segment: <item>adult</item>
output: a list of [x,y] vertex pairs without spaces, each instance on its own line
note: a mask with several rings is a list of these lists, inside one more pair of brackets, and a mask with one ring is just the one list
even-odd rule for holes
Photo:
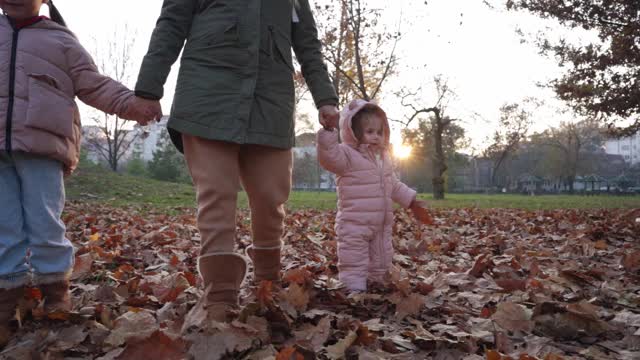
[[280,277],[281,239],[283,233],[284,205],[290,193],[292,169],[292,148],[294,144],[294,96],[292,47],[301,66],[302,73],[319,111],[320,124],[333,127],[338,122],[337,97],[323,60],[315,23],[308,0],[165,0],[141,68],[136,86],[136,95],[150,99],[160,99],[170,69],[182,50],[180,69],[168,126],[172,141],[184,155],[197,192],[198,213],[197,223],[201,238],[198,267],[206,289],[208,315],[212,320],[225,321],[238,305],[238,292],[246,273],[246,259],[234,251],[237,193],[241,183],[248,195],[251,211],[253,243],[251,251],[256,281],[267,280],[278,281]]

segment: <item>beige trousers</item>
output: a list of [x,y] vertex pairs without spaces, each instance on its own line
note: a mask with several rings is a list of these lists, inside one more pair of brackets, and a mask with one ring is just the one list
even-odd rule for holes
[[202,238],[200,255],[232,252],[235,244],[235,234],[237,195],[241,182],[248,196],[251,210],[251,223],[254,246],[261,248],[280,248],[284,227],[283,223],[285,214],[284,205],[290,195],[292,171],[292,151],[259,145],[244,145],[207,139],[183,134],[184,155],[196,189],[198,206],[197,225]]

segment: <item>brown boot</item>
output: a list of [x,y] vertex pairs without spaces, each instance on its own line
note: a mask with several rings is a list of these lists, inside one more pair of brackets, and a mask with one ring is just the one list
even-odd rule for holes
[[68,279],[48,284],[41,284],[39,287],[42,293],[42,296],[44,300],[44,308],[47,313],[60,311],[61,312],[69,312],[71,309],[71,299],[69,287],[70,285]]
[[252,245],[247,248],[247,254],[252,260],[254,268],[254,283],[257,285],[264,280],[272,281],[274,284],[278,284],[281,280],[281,276],[280,272],[281,268],[281,248],[257,248]]
[[16,312],[16,307],[20,298],[24,295],[24,287],[17,287],[19,288],[4,289],[0,289],[0,348],[5,346],[10,339],[13,333],[10,326],[11,319],[14,319]]
[[240,287],[246,275],[246,261],[244,257],[238,254],[232,253],[219,253],[201,256],[198,261],[198,267],[206,288],[211,284],[211,288],[208,294],[204,294],[207,298],[207,311],[209,319],[220,322],[224,322],[229,320],[229,314],[238,309],[238,295]]

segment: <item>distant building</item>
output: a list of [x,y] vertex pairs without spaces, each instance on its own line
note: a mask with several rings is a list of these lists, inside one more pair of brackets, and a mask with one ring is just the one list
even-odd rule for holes
[[132,145],[133,151],[139,152],[143,161],[147,162],[152,160],[154,152],[162,145],[161,140],[162,133],[168,130],[166,130],[169,117],[164,115],[159,122],[155,122],[143,127],[136,125],[133,130],[138,134],[138,136]]
[[327,171],[320,166],[317,159],[316,138],[316,134],[312,132],[306,132],[296,136],[295,141],[295,147],[292,149],[294,158],[293,171],[293,189],[316,190],[335,190],[336,186],[335,175]]
[[336,186],[335,175],[323,169],[319,164],[317,160],[317,154],[316,145],[310,146],[297,146],[293,148],[294,163],[293,180],[293,188],[298,189],[307,189],[312,190],[316,189],[323,190],[333,190]]
[[606,153],[609,154],[621,155],[626,163],[630,165],[640,164],[640,131],[633,136],[624,138],[607,140],[605,144]]
[[[126,130],[125,141],[133,139],[131,145],[121,158],[119,163],[123,164],[130,160],[135,152],[139,153],[143,161],[147,162],[152,160],[154,151],[161,145],[161,135],[166,130],[166,126],[169,116],[165,116],[159,121],[143,127],[136,124],[132,129]],[[106,161],[100,153],[100,149],[95,144],[96,141],[102,147],[107,148],[107,140],[103,130],[98,126],[94,125],[82,126],[82,147],[87,154],[87,159],[95,163]]]

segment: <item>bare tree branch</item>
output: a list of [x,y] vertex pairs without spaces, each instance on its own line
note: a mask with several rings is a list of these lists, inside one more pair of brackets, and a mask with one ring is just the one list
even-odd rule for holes
[[[112,116],[104,112],[101,120],[94,119],[102,133],[103,137],[93,139],[89,138],[87,140],[107,163],[113,171],[117,171],[119,163],[128,152],[132,145],[138,137],[137,134],[129,136],[130,130],[125,129],[127,122],[117,116]],[[126,25],[121,36],[117,30],[106,44],[102,47],[98,46],[99,42],[96,39],[95,50],[95,54],[100,55],[93,57],[98,59],[98,67],[101,73],[105,74],[117,81],[123,83],[127,83],[130,75],[131,53],[135,40],[135,35],[130,34]]]

